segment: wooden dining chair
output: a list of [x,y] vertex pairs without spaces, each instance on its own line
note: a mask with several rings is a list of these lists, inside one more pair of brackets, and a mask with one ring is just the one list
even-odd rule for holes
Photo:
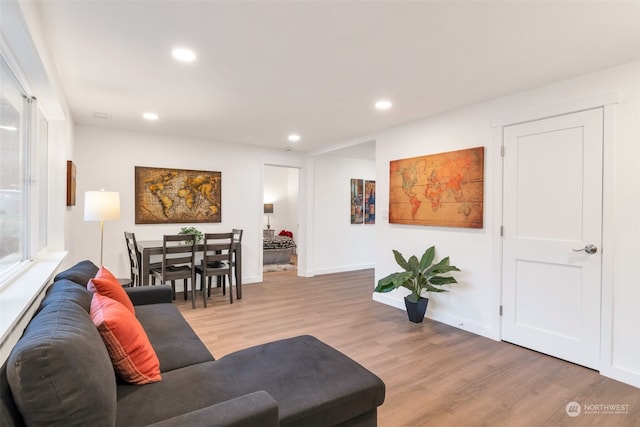
[[150,270],[153,277],[159,279],[162,284],[170,280],[173,292],[173,297],[174,301],[176,297],[175,284],[176,280],[183,279],[184,283],[184,298],[187,299],[188,285],[189,278],[191,279],[192,287],[192,307],[195,308],[195,235],[191,234],[180,234],[176,235],[163,235],[163,246],[162,261],[161,265]]
[[141,282],[140,279],[140,258],[138,255],[136,238],[134,233],[125,231],[124,234],[129,258],[130,266],[130,275],[133,286],[139,286]]
[[240,242],[242,241],[243,229],[232,229],[232,232],[234,236],[234,241],[236,242]]
[[[213,277],[224,277],[228,278],[230,303],[233,303],[232,284],[232,268],[234,244],[234,233],[205,233],[204,239],[203,258],[201,262],[195,268],[196,274],[201,275],[200,280],[204,301],[204,306],[207,307],[207,297],[210,293],[211,281],[206,287],[207,279]],[[222,280],[223,295],[226,295],[226,281]]]
[[[138,250],[137,245],[137,241],[134,232],[124,232],[124,233],[127,250],[129,258],[131,272],[130,275],[132,286],[140,286],[141,284],[142,259],[141,254]],[[149,269],[161,267],[161,262],[150,263]]]
[[[239,282],[238,277],[238,272],[236,269],[236,252],[234,247],[232,264],[233,274],[236,280],[236,297],[240,299],[240,289],[238,285]],[[234,244],[241,244],[242,240],[243,233],[243,229],[231,229],[234,236]]]
[[[231,263],[233,274],[236,279],[236,296],[238,297],[239,293],[237,285],[238,285],[238,275],[235,269],[236,267],[236,253],[234,247],[233,255],[233,259]],[[235,243],[241,243],[243,233],[243,229],[232,229],[233,237]],[[209,289],[208,294],[210,297],[210,290],[213,276],[208,276],[208,283]],[[224,285],[225,277],[221,275],[221,279],[218,283],[218,287]]]

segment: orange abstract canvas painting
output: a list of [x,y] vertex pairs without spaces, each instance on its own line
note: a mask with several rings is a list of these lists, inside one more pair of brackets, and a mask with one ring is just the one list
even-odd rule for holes
[[391,161],[390,166],[389,222],[396,224],[408,224],[434,226],[478,228],[483,228],[484,146],[474,148],[417,157]]

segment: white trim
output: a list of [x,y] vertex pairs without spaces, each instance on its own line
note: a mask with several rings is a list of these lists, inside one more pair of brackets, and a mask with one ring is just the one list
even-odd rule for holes
[[314,275],[320,275],[337,273],[353,271],[368,269],[372,269],[376,267],[374,263],[367,263],[365,264],[356,264],[344,266],[328,268],[314,269]]
[[[311,242],[315,241],[316,208],[315,203],[315,160],[309,157],[305,161],[305,167],[304,180],[300,182],[299,195],[299,202],[303,208],[299,215],[301,240],[297,242],[298,248],[298,276],[303,277],[313,277],[315,274],[313,260],[315,260],[315,246]],[[300,189],[305,189],[301,192]]]
[[502,318],[499,310],[503,300],[503,237],[499,234],[503,224],[503,191],[504,169],[504,158],[501,153],[501,148],[504,142],[504,128],[499,128],[493,128],[493,147],[496,151],[495,155],[499,158],[492,170],[494,183],[493,191],[495,196],[493,205],[494,213],[493,221],[494,227],[492,239],[493,243],[492,264],[492,271],[497,272],[497,276],[498,285],[495,290],[492,300],[494,307],[491,314],[491,320],[493,328],[492,335],[495,339],[500,340],[502,336]]
[[448,315],[448,314],[427,309],[426,317],[432,320],[436,321],[482,336],[496,341],[500,341],[500,338],[496,330],[489,326],[482,325],[461,317]]
[[615,209],[615,174],[613,168],[615,156],[615,107],[609,106],[603,110],[603,185],[602,208],[602,246],[601,251],[602,255],[601,288],[601,325],[600,372],[605,375],[611,370],[613,358],[613,308],[614,304],[613,291],[613,271],[614,267],[613,250],[614,246],[613,239],[614,234],[613,225],[613,213]]
[[510,113],[492,120],[491,127],[504,127],[532,121],[534,121],[596,108],[610,105],[619,104],[621,96],[618,91],[595,96],[591,96],[575,100],[571,102],[563,103],[525,111]]
[[640,376],[638,372],[629,370],[621,367],[613,366],[607,366],[606,369],[601,369],[600,374],[606,377],[640,388]]
[[375,301],[383,304],[388,305],[401,310],[406,311],[403,300],[396,298],[392,297],[393,294],[383,293],[374,292],[372,298]]
[[[263,218],[264,190],[265,184],[264,180],[265,170],[265,166],[276,167],[280,167],[298,170],[298,238],[296,242],[296,249],[298,256],[298,276],[307,277],[312,277],[313,274],[309,275],[307,267],[307,261],[310,255],[309,252],[310,245],[307,244],[309,236],[309,220],[307,215],[314,210],[307,208],[308,200],[308,185],[311,168],[307,160],[304,164],[295,163],[289,163],[281,161],[268,161],[261,157],[260,162],[260,185],[262,194],[261,203],[258,210],[259,214],[259,228],[261,234],[263,228]],[[261,283],[263,280],[263,240],[262,233],[260,237],[259,258],[259,269],[258,278]]]
[[[427,309],[425,318],[435,321],[488,338],[498,341],[500,340],[495,331],[489,326],[482,325],[457,316],[453,316],[440,312],[434,311]],[[386,293],[381,293],[373,292],[372,299],[376,302],[391,306],[405,312],[406,310],[403,297],[397,298],[401,294],[396,292]]]
[[[596,108],[603,107],[603,182],[602,243],[601,300],[600,355],[600,365],[599,370],[601,375],[640,387],[640,373],[613,365],[613,318],[614,302],[613,298],[614,270],[614,226],[613,222],[615,209],[615,175],[614,166],[616,139],[616,105],[620,103],[620,92],[613,92],[604,95],[589,97],[570,103],[543,108],[526,114],[518,113],[492,121],[493,127],[499,127],[502,135],[502,130],[505,126]],[[499,244],[502,251],[502,238]],[[500,291],[504,286],[501,282]],[[496,141],[496,132],[493,139]],[[502,278],[502,265],[500,270]]]
[[22,334],[22,332],[30,320],[44,295],[44,289],[67,254],[65,251],[47,253],[44,257],[33,262],[9,284],[0,290],[0,365],[2,365],[9,355],[11,350]]
[[264,180],[265,170],[265,165],[268,165],[262,157],[259,163],[259,167],[260,171],[259,178],[260,183],[259,183],[261,190],[260,205],[256,206],[254,210],[260,214],[256,216],[257,224],[257,230],[259,230],[260,236],[258,240],[260,246],[258,250],[258,281],[261,282],[263,281],[263,268],[259,268],[263,265],[263,237],[262,232],[264,225],[264,216],[263,212],[264,202],[264,194],[265,184]]
[[630,384],[636,387],[640,387],[640,372],[630,370],[620,366],[615,366],[613,357],[614,303],[614,235],[614,213],[616,209],[615,203],[616,197],[615,193],[616,189],[614,161],[616,154],[616,144],[617,136],[616,132],[617,110],[616,105],[609,105],[604,107],[604,118],[603,137],[604,141],[603,164],[603,206],[602,253],[602,286],[601,309],[601,350],[600,357],[601,361],[600,374]]

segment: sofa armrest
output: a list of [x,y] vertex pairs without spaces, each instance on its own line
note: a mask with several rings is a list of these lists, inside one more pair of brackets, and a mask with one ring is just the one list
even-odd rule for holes
[[265,391],[259,391],[222,402],[150,425],[154,427],[171,427],[176,426],[205,427],[278,427],[279,421],[278,405],[272,397]]
[[130,298],[134,306],[139,305],[166,303],[172,303],[173,299],[171,285],[157,285],[153,286],[131,287],[124,289]]

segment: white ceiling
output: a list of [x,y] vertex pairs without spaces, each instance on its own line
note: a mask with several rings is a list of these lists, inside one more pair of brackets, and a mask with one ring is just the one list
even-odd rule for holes
[[[617,2],[551,1],[526,2],[396,1],[218,1],[38,0],[39,11],[46,40],[75,122],[79,124],[104,126],[201,138],[209,140],[284,148],[291,145],[295,151],[320,152],[331,147],[369,141],[376,131],[470,104],[535,87],[607,67],[640,59],[640,1]],[[171,58],[171,49],[184,46],[192,48],[199,56],[193,64],[178,63]],[[385,113],[373,110],[373,103],[379,98],[389,98],[395,105]],[[152,123],[140,118],[144,111],[158,112],[160,119]],[[294,145],[286,140],[290,132],[300,133],[302,140]],[[93,118],[93,112],[109,113],[111,120]]]

